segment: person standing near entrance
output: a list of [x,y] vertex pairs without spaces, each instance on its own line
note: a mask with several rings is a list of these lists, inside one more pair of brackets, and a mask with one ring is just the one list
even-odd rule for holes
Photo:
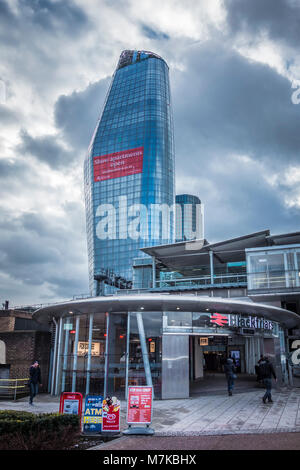
[[35,361],[30,368],[29,373],[30,378],[29,381],[30,393],[29,404],[33,406],[33,401],[34,397],[38,394],[39,383],[41,386],[41,374],[40,367],[38,361]]
[[275,373],[274,368],[268,357],[264,357],[260,362],[259,367],[259,374],[261,378],[266,389],[265,395],[264,395],[262,399],[264,404],[265,404],[267,399],[269,403],[273,403],[272,398],[271,392],[272,388],[272,376],[274,377],[275,381],[276,382],[277,382],[277,378]]
[[228,358],[224,366],[224,370],[227,381],[228,389],[228,395],[231,396],[232,396],[232,394],[234,386],[234,382],[236,378],[235,372],[236,370],[235,366],[232,359],[230,358]]

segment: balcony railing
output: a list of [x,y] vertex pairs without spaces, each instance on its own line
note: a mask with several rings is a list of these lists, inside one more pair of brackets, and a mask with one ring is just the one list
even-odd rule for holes
[[279,289],[291,289],[300,288],[300,270],[276,270],[278,271],[262,272],[256,272],[248,274],[248,290],[266,290],[270,289],[274,290]]
[[214,275],[212,279],[210,275],[207,275],[195,278],[181,278],[165,279],[156,281],[156,288],[162,289],[163,288],[185,287],[190,288],[204,288],[219,285],[224,285],[222,286],[230,285],[247,286],[247,273],[242,273],[230,274],[226,273],[222,274]]

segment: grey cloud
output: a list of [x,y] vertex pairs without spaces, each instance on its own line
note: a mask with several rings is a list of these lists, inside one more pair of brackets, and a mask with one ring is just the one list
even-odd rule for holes
[[87,283],[83,282],[81,276],[71,273],[69,273],[68,277],[60,276],[56,274],[48,277],[47,282],[51,287],[55,295],[59,296],[59,298],[70,298],[75,295],[86,294],[88,293],[88,288]]
[[37,264],[39,265],[47,263],[50,261],[55,262],[59,261],[59,254],[57,250],[46,245],[42,242],[40,237],[34,237],[30,234],[23,231],[23,233],[10,234],[8,237],[3,236],[0,242],[0,250],[4,255],[2,261],[2,268],[9,270],[16,268],[18,270],[22,266],[30,272],[31,266]]
[[166,40],[170,38],[169,35],[158,30],[153,28],[146,24],[142,24],[141,27],[142,33],[147,37],[153,40]]
[[75,3],[68,0],[62,0],[54,2],[47,0],[31,0],[31,3],[26,0],[19,0],[19,4],[23,11],[27,10],[34,24],[37,24],[46,29],[51,29],[57,31],[57,27],[62,27],[70,34],[78,34],[80,28],[88,22],[88,19],[83,10],[78,7]]
[[78,36],[89,23],[89,19],[81,8],[68,0],[51,1],[47,0],[18,0],[16,5],[17,9],[17,14],[12,10],[7,1],[1,0],[0,7],[0,21],[2,25],[2,37],[7,39],[5,42],[12,45],[15,42],[19,41],[22,34],[26,29],[28,33],[36,33],[40,32],[52,34],[62,33],[71,36]]
[[4,182],[9,182],[9,184],[14,183],[18,183],[17,179],[22,176],[24,177],[24,176],[27,172],[27,168],[24,168],[24,166],[23,162],[19,162],[18,160],[12,161],[8,159],[1,158],[0,161],[0,176],[1,184],[6,183]]
[[65,138],[73,147],[76,152],[77,147],[87,150],[91,138],[102,109],[111,78],[104,78],[95,83],[91,84],[84,90],[79,92],[75,91],[69,95],[61,95],[56,102],[54,111],[56,127],[61,130]]
[[[294,105],[291,100],[292,90],[289,81],[264,64],[250,61],[219,43],[210,42],[193,48],[193,51],[186,55],[186,72],[174,72],[173,96],[175,123],[177,156],[179,154],[179,166],[181,161],[180,155],[185,156],[185,161],[192,165],[194,161],[207,158],[212,154],[231,152],[245,153],[258,160],[266,161],[274,168],[281,167],[283,163],[299,163],[300,141],[299,125],[300,117],[300,106]],[[189,154],[195,157],[189,159]]]
[[39,213],[24,212],[20,216],[15,216],[7,211],[0,210],[1,229],[0,252],[0,272],[12,279],[27,285],[36,286],[48,286],[54,297],[60,292],[69,297],[73,294],[87,292],[86,242],[76,228],[79,224],[84,224],[84,220],[82,207],[78,207],[75,215],[75,207],[71,207],[73,211],[70,215],[66,208],[64,216],[50,218]]
[[225,0],[225,6],[227,10],[227,20],[233,35],[240,32],[249,33],[253,36],[263,33],[267,33],[271,39],[282,41],[298,49],[300,41],[300,30],[299,26],[300,20],[300,7],[299,2],[288,0],[253,0],[249,1],[239,0]]
[[77,155],[73,152],[64,149],[58,141],[58,137],[56,136],[48,135],[36,137],[32,137],[24,128],[20,133],[21,139],[21,143],[17,147],[18,153],[29,155],[34,157],[40,161],[49,165],[53,169],[58,169],[73,164]]
[[[198,175],[196,184],[189,189],[198,195],[204,205],[205,236],[209,241],[214,242],[269,228],[272,233],[279,233],[290,232],[299,230],[300,208],[291,208],[286,206],[285,201],[288,192],[279,186],[272,186],[266,181],[267,167],[254,161],[245,162],[226,153],[218,156],[211,157],[206,161],[200,159],[197,173],[194,167],[193,172],[187,168],[184,176],[192,182],[194,175]],[[184,189],[184,182],[181,183],[181,173],[177,179],[177,186]]]
[[2,126],[5,125],[18,124],[19,120],[18,114],[17,112],[12,110],[5,105],[2,105],[0,102],[0,121]]
[[[230,49],[227,44],[222,45],[216,41],[197,46],[186,54],[185,72],[174,71],[172,87],[173,95],[176,159],[176,173],[179,184],[182,177],[192,180],[198,175],[198,181],[193,190],[205,205],[205,224],[208,238],[216,240],[266,228],[279,232],[298,230],[300,213],[298,209],[286,208],[283,198],[291,196],[289,189],[278,186],[270,186],[264,177],[284,172],[288,165],[300,165],[300,143],[299,127],[300,117],[300,106],[292,105],[290,83],[269,67],[259,63],[249,61]],[[231,156],[235,154],[251,157],[253,163],[249,166]]]
[[[17,147],[18,153],[32,156],[42,162],[47,164],[53,169],[60,169],[72,165],[76,162],[82,164],[84,156],[84,152],[86,152],[100,113],[111,79],[107,78],[89,85],[85,90],[78,92],[74,91],[71,95],[62,95],[56,100],[54,111],[55,121],[57,132],[55,135],[45,135],[37,137],[32,137],[25,128],[20,132],[21,142]],[[71,150],[67,150],[62,146],[61,141],[69,144]]]

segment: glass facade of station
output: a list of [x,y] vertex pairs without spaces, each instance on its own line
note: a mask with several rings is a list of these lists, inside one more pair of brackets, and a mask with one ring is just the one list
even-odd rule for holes
[[[104,392],[110,394],[117,394],[121,397],[125,396],[125,385],[147,385],[147,374],[145,369],[149,367],[154,392],[157,398],[161,397],[162,342],[162,312],[153,312],[145,314],[137,313],[142,316],[143,333],[142,338],[136,312],[131,313],[93,314],[67,317],[61,320],[60,329],[60,343],[57,347],[56,360],[53,366],[54,375],[52,381],[53,393],[58,394],[64,391],[78,391],[84,394],[100,394]],[[147,357],[147,362],[145,367],[145,353]]]
[[247,262],[248,286],[248,290],[258,290],[269,289],[273,290],[286,289],[292,289],[296,287],[300,287],[300,245],[290,246],[272,247],[256,249],[250,249],[246,250]]
[[279,323],[255,315],[227,314],[219,314],[206,312],[174,311],[141,311],[126,313],[93,313],[79,316],[74,314],[60,320],[56,338],[55,360],[53,366],[52,393],[76,391],[85,394],[108,394],[126,398],[127,385],[153,385],[155,399],[188,397],[190,381],[202,379],[206,372],[223,373],[222,365],[225,357],[232,356],[237,360],[238,373],[254,375],[256,366],[261,354],[269,354],[276,367],[277,376],[287,382],[286,355],[284,331]]
[[[102,114],[96,127],[84,165],[84,173],[90,290],[92,295],[99,295],[99,285],[94,277],[101,276],[104,272],[120,278],[130,284],[132,280],[132,260],[145,255],[140,252],[140,247],[174,242],[175,236],[174,209],[175,205],[174,146],[173,125],[168,66],[164,60],[152,53],[139,51],[124,51],[121,56],[107,95]],[[163,225],[168,218],[168,226]]]

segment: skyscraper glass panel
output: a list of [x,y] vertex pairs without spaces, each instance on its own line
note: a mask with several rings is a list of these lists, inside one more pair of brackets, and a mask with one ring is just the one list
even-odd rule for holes
[[93,295],[99,295],[99,282],[108,272],[111,279],[118,280],[121,287],[129,287],[132,279],[132,259],[145,255],[138,248],[153,245],[175,242],[175,213],[174,140],[168,66],[162,58],[150,52],[142,51],[123,51],[113,76],[101,115],[92,138],[84,165],[84,173],[90,289]]
[[179,195],[176,195],[176,242],[196,239],[201,237],[201,229],[203,230],[201,215],[201,203],[200,199],[196,196],[188,194],[183,194]]

